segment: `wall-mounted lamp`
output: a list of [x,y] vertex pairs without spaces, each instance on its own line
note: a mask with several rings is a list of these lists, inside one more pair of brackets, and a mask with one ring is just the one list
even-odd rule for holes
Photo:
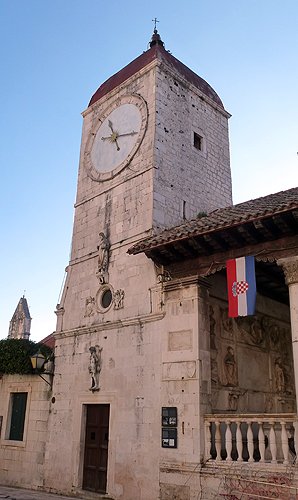
[[[42,354],[40,350],[38,350],[38,352],[30,357],[32,367],[35,373],[37,373],[41,379],[42,378],[52,389],[53,377],[53,369],[50,368],[49,370],[45,371],[43,370],[45,363],[51,362],[50,363],[51,366],[52,362],[51,356],[47,358]],[[42,374],[48,375],[49,377],[49,381],[42,376]]]

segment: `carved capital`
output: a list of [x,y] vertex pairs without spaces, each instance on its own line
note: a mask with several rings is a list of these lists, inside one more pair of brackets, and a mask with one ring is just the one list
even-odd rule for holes
[[282,267],[285,277],[286,284],[289,285],[296,283],[298,283],[298,256],[295,256],[291,257],[284,258],[277,260],[277,264]]

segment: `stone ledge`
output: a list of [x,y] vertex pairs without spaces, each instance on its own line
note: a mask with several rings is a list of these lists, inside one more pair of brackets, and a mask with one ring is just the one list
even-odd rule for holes
[[60,339],[75,336],[87,334],[91,334],[106,330],[119,329],[125,327],[142,323],[146,323],[153,322],[161,320],[165,317],[165,312],[160,313],[152,314],[137,316],[132,318],[107,322],[87,327],[81,327],[69,330],[58,332],[54,332],[55,339]]

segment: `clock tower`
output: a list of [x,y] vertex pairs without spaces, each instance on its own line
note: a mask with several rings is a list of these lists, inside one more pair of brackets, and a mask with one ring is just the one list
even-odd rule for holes
[[[168,52],[155,28],[149,49],[101,85],[91,98],[87,110],[83,112],[83,127],[71,256],[66,286],[60,306],[58,328],[68,329],[84,325],[94,319],[90,312],[92,303],[95,311],[102,306],[93,290],[96,284],[96,265],[101,266],[98,260],[99,234],[103,233],[109,244],[108,263],[110,276],[115,275],[113,287],[126,288],[135,265],[126,253],[128,248],[138,240],[201,214],[232,204],[231,178],[229,160],[228,114],[221,100],[211,86]],[[147,309],[144,300],[141,305],[134,303],[133,310]],[[88,315],[81,314],[88,301]]]
[[[219,97],[210,85],[168,52],[155,28],[148,50],[103,83],[93,95],[84,114],[71,254],[62,298],[57,307],[56,352],[56,371],[59,375],[54,377],[55,406],[52,411],[48,452],[47,484],[64,491],[84,489],[110,493],[115,498],[132,499],[158,499],[158,479],[160,451],[160,408],[164,405],[161,395],[163,334],[168,329],[161,288],[157,278],[160,270],[143,255],[129,256],[126,250],[139,240],[192,217],[232,204],[228,127],[229,115]],[[91,448],[97,446],[100,463],[93,463]],[[94,429],[98,423],[103,432],[98,437]],[[62,460],[60,449],[73,460]]]

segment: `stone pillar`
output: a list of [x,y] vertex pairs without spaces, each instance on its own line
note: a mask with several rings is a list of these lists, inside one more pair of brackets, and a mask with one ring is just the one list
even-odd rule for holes
[[294,372],[295,381],[296,399],[296,406],[298,409],[298,339],[298,256],[289,257],[280,259],[276,263],[283,268],[286,283],[289,289],[290,314],[291,320],[292,348],[293,350]]

